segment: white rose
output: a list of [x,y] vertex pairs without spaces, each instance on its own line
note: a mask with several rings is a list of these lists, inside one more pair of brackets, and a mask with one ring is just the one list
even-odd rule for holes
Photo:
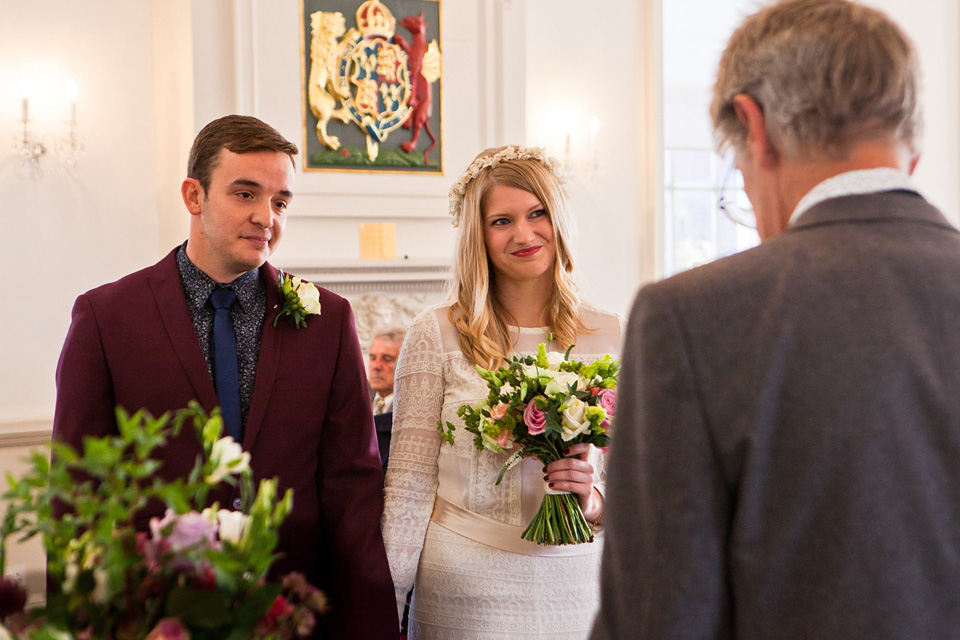
[[206,478],[206,482],[211,485],[217,484],[228,475],[241,473],[249,469],[250,454],[243,451],[242,447],[229,436],[225,436],[214,443],[211,453],[211,459],[216,466],[213,472]]
[[551,379],[545,387],[545,395],[553,399],[558,395],[565,395],[569,393],[570,384],[579,383],[580,379],[576,373],[570,372],[551,372]]
[[321,312],[321,305],[319,299],[319,292],[316,286],[309,282],[304,282],[294,276],[294,289],[298,296],[300,303],[308,314],[314,314],[319,315]]
[[567,402],[567,408],[561,412],[562,439],[565,441],[571,440],[578,435],[587,431],[590,427],[590,422],[586,416],[586,412],[587,404],[572,396]]
[[216,516],[219,526],[219,536],[221,540],[233,543],[238,544],[242,538],[249,520],[249,516],[239,511],[235,511],[224,509],[219,509]]
[[13,640],[13,638],[9,631],[4,627],[0,624],[0,640]]
[[553,369],[556,370],[559,366],[564,360],[564,354],[557,352],[547,352],[547,358],[548,366]]
[[543,375],[547,374],[546,370],[541,369],[534,365],[522,365],[522,370],[525,376],[531,379],[535,379]]

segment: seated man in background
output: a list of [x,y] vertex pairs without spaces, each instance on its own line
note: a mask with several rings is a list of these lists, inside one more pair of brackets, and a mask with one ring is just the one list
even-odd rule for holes
[[385,471],[389,452],[393,413],[393,394],[396,363],[406,332],[403,328],[393,327],[378,332],[371,342],[369,350],[369,372],[368,381],[372,394],[372,405],[382,465]]

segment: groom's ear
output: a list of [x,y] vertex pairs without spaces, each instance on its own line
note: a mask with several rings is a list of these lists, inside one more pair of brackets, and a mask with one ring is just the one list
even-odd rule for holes
[[181,192],[184,203],[191,215],[200,215],[202,211],[202,202],[205,196],[203,188],[197,179],[191,178],[186,178],[181,185]]

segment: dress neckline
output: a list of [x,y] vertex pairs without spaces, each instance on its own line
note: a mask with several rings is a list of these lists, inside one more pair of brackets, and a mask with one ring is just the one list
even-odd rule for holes
[[549,327],[544,326],[540,327],[520,327],[513,325],[508,325],[510,329],[518,331],[518,333],[523,334],[549,333]]

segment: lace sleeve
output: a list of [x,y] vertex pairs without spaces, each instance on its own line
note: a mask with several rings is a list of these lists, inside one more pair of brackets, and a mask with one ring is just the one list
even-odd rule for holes
[[385,487],[385,503],[382,529],[391,572],[397,595],[398,613],[402,613],[407,593],[413,585],[426,530],[432,513],[438,486],[438,459],[441,437],[436,425],[440,418],[444,391],[442,368],[442,342],[435,310],[429,309],[416,319],[407,334],[398,361],[395,380],[394,418]]

